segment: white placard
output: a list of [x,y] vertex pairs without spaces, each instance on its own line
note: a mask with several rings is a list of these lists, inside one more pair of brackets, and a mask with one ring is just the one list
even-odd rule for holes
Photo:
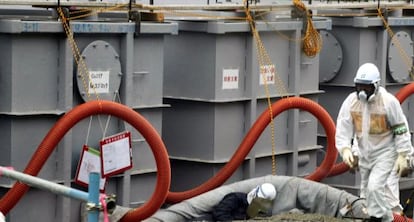
[[100,142],[101,144],[101,155],[102,173],[103,177],[114,175],[122,172],[128,169],[132,168],[132,154],[130,138],[130,132],[127,132],[119,134],[106,138]]
[[[88,146],[84,145],[81,155],[81,156],[75,178],[75,182],[83,186],[88,186],[89,184],[89,177],[90,173],[94,172],[98,172],[100,176],[101,174],[101,163],[99,151]],[[102,192],[105,188],[106,179],[101,177],[100,182],[100,189]]]
[[239,85],[239,70],[237,69],[223,69],[222,90],[223,89],[238,89]]
[[259,83],[260,85],[271,84],[275,84],[275,67],[272,63],[272,65],[265,65],[261,66],[260,71],[260,77]]
[[109,91],[109,71],[90,71],[89,74],[90,78],[89,79],[89,87],[88,91],[90,94],[97,93],[108,93]]

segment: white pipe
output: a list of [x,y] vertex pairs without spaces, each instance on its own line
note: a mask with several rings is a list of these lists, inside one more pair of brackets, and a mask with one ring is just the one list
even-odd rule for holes
[[86,192],[78,190],[68,187],[36,177],[16,171],[13,170],[5,167],[0,167],[0,176],[4,176],[10,178],[20,181],[28,185],[46,190],[48,190],[56,194],[60,194],[69,197],[84,201],[88,201],[89,194]]

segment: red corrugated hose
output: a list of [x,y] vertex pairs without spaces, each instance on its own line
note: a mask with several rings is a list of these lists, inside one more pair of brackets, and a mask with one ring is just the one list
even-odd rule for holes
[[[24,173],[35,176],[37,175],[46,161],[57,145],[67,132],[77,123],[88,116],[100,114],[106,114],[115,116],[127,122],[139,131],[149,145],[154,155],[157,168],[157,181],[155,189],[149,201],[140,207],[130,211],[122,218],[121,222],[126,222],[139,221],[149,217],[159,209],[165,200],[170,186],[171,176],[170,164],[168,154],[164,144],[156,129],[144,118],[139,114],[130,108],[122,104],[108,101],[91,101],[78,106],[73,109],[63,116],[58,121],[48,133],[41,143],[24,171]],[[0,201],[0,211],[7,214],[28,190],[28,186],[17,181],[12,188],[4,195]]]
[[393,222],[410,222],[414,221],[410,218],[408,218],[404,216],[402,216],[398,214],[394,214],[394,218]]
[[[271,122],[269,115],[269,110],[265,110],[255,122],[230,160],[216,175],[201,185],[191,190],[180,192],[173,192],[169,191],[171,177],[170,168],[170,164],[167,151],[162,140],[157,132],[148,121],[136,112],[128,107],[118,103],[107,101],[93,101],[82,104],[76,107],[61,118],[48,133],[41,143],[23,173],[36,176],[54,149],[66,133],[77,123],[88,116],[100,114],[113,115],[122,119],[130,124],[141,133],[148,143],[155,157],[157,168],[157,182],[155,190],[149,201],[142,206],[130,211],[122,218],[122,222],[138,221],[147,218],[157,211],[165,201],[171,203],[175,203],[199,195],[215,188],[223,184],[235,171],[242,163],[264,130]],[[335,124],[328,112],[317,103],[309,99],[301,97],[290,97],[281,99],[271,105],[273,118],[285,111],[291,109],[299,109],[307,111],[314,115],[319,121],[325,129],[327,140],[327,151],[324,159],[319,167],[311,174],[306,177],[308,180],[319,181],[328,176],[338,175],[350,169],[343,163],[335,164],[338,153],[335,147]],[[0,211],[7,214],[28,190],[28,186],[17,181],[14,186],[4,195],[0,201]],[[401,103],[414,91],[414,82],[401,89],[397,96]],[[411,221],[413,220],[394,213],[394,221]]]
[[[189,198],[193,197],[211,190],[223,184],[235,171],[242,163],[262,133],[272,120],[269,115],[269,111],[267,108],[259,117],[253,125],[227,164],[213,177],[199,186],[190,190],[181,192],[169,192],[166,201],[170,203],[176,203]],[[309,99],[301,97],[290,97],[281,99],[271,105],[273,117],[274,118],[279,114],[290,109],[299,109],[307,111],[314,115],[320,122],[324,128],[327,135],[327,150],[326,155],[320,166],[311,174],[305,178],[316,181],[320,181],[327,176],[335,162],[338,154],[335,145],[334,136],[335,138],[335,124],[328,112],[317,103]]]

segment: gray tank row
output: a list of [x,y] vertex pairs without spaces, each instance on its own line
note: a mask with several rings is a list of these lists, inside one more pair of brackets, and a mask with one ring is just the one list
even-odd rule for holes
[[[375,62],[382,72],[382,85],[394,93],[411,81],[406,66],[399,49],[391,40],[380,18],[356,17],[334,18],[314,16],[313,24],[323,38],[322,51],[313,58],[303,54],[301,40],[305,29],[304,20],[284,15],[267,16],[268,21],[257,21],[255,25],[272,64],[265,64],[268,70],[275,70],[275,76],[268,73],[265,85],[260,76],[259,53],[248,23],[241,21],[191,18],[168,20],[162,23],[141,22],[137,33],[135,22],[101,16],[70,22],[79,52],[93,78],[97,79],[95,93],[83,78],[84,68],[74,60],[71,47],[60,22],[53,18],[54,12],[48,11],[39,18],[34,18],[29,9],[25,17],[0,19],[0,122],[2,149],[0,164],[22,171],[46,134],[62,115],[81,103],[96,98],[121,102],[144,116],[160,133],[170,156],[172,171],[171,191],[184,191],[198,186],[213,176],[228,162],[259,115],[268,109],[268,97],[273,103],[287,96],[301,96],[319,102],[335,119],[343,98],[353,90],[353,78],[358,65],[367,62]],[[143,137],[129,126],[115,117],[95,116],[79,123],[64,137],[41,171],[38,177],[83,189],[72,182],[83,144],[98,148],[102,138],[127,130],[132,132],[133,169],[110,178],[106,186],[106,194],[117,194],[117,205],[136,208],[146,201],[154,191],[157,170],[152,153]],[[271,127],[267,127],[244,162],[226,183],[271,174],[274,163],[277,175],[305,176],[313,172],[324,156],[325,132],[310,113],[300,110],[289,110],[276,117],[274,124],[275,163],[273,159]],[[31,189],[7,216],[9,221],[51,221],[74,222],[80,220],[80,203],[37,189]],[[413,55],[412,39],[414,20],[397,14],[389,17],[388,21],[396,39],[411,59]],[[347,173],[341,176],[324,179],[325,183],[355,192],[360,181],[356,175]],[[410,98],[403,105],[412,129],[414,125]],[[0,177],[0,193],[5,194],[14,181]],[[414,187],[410,177],[402,181],[404,190]]]

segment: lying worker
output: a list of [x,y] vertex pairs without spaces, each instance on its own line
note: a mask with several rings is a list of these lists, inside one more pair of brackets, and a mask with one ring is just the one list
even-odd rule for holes
[[212,213],[213,221],[225,221],[240,220],[244,220],[252,218],[259,216],[272,216],[271,210],[272,212],[273,201],[276,196],[276,190],[273,184],[268,183],[264,183],[257,186],[248,193],[238,192],[233,192],[226,195],[223,198],[217,205],[213,207]]

